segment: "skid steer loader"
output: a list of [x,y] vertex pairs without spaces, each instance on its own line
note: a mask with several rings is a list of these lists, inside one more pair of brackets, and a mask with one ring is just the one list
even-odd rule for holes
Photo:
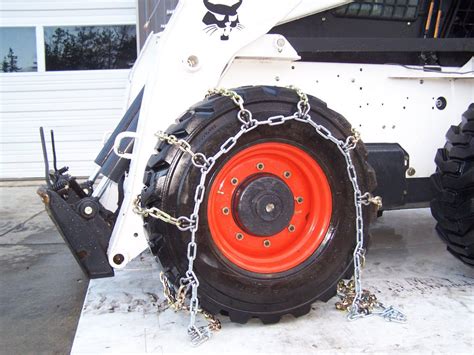
[[[197,341],[207,337],[207,331],[220,327],[213,314],[228,315],[233,322],[245,323],[250,317],[258,317],[265,323],[275,323],[285,314],[300,316],[308,313],[314,300],[326,301],[339,291],[348,295],[339,305],[354,319],[369,312],[375,301],[362,290],[360,276],[370,221],[385,210],[426,206],[430,203],[440,237],[446,241],[449,251],[466,263],[474,264],[474,138],[474,53],[473,26],[474,6],[472,1],[368,0],[354,2],[335,0],[314,1],[310,0],[180,0],[167,24],[162,23],[149,35],[130,74],[128,109],[95,160],[98,167],[87,181],[80,183],[64,169],[49,169],[43,134],[47,185],[38,189],[49,213],[85,273],[92,278],[109,277],[147,249],[151,249],[163,267],[162,279],[168,299],[177,308],[191,311],[190,335]],[[195,318],[200,311],[211,321],[208,327],[196,327]],[[393,309],[383,308],[384,316],[399,320],[404,317]],[[352,283],[338,283],[340,279],[355,275]]]

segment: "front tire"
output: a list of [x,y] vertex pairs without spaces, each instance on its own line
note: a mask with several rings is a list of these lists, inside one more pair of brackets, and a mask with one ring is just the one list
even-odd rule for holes
[[[217,161],[210,173],[199,221],[198,248],[195,270],[200,282],[199,296],[202,307],[213,313],[228,314],[233,322],[244,323],[251,317],[258,317],[265,323],[276,323],[283,314],[303,315],[309,312],[314,301],[319,300],[326,301],[335,295],[337,282],[352,271],[352,255],[356,242],[354,192],[348,177],[344,158],[335,145],[318,135],[309,125],[294,120],[276,127],[261,126],[242,136],[230,152]],[[190,216],[194,205],[193,196],[201,173],[191,164],[189,155],[165,143],[160,143],[156,154],[149,160],[142,199],[147,208],[155,206],[175,216]],[[225,140],[239,131],[241,123],[236,118],[237,108],[228,97],[212,96],[190,108],[167,132],[190,142],[193,151],[213,156]],[[177,286],[187,267],[186,250],[190,235],[158,220],[147,218],[146,223],[152,250],[159,259],[169,279]],[[293,115],[299,98],[293,90],[276,87],[246,87],[235,90],[244,98],[246,108],[252,112],[255,119],[264,120],[273,115]],[[311,108],[310,114],[313,120],[329,129],[335,137],[341,140],[352,134],[350,124],[318,99],[309,96]],[[360,188],[363,192],[375,189],[375,177],[366,160],[367,151],[360,141],[352,154]],[[262,207],[270,206],[269,215],[279,208],[281,200],[281,214],[274,219],[260,214],[259,202],[267,198],[271,200]],[[370,207],[364,207],[364,231],[367,236],[369,222],[375,211]],[[283,214],[289,203],[288,190],[296,202],[289,216]],[[297,207],[299,195],[308,193],[302,201],[308,208]],[[229,194],[229,200],[223,203],[218,197],[219,193]],[[271,219],[267,229],[263,227],[265,217]],[[299,179],[300,183],[291,185],[291,177]],[[306,189],[296,192],[299,185],[309,185]],[[236,200],[244,205],[233,208]],[[242,195],[255,193],[248,200]],[[242,228],[242,239],[235,228]],[[284,218],[289,218],[280,226],[276,226]],[[254,211],[250,218],[244,211]],[[286,263],[272,262],[280,258]],[[326,217],[328,223],[318,223]],[[298,217],[298,211],[304,214],[303,218]],[[261,218],[262,223],[252,223]],[[307,231],[298,235],[297,230]],[[322,189],[311,188],[312,184]],[[225,212],[223,206],[230,207]]]

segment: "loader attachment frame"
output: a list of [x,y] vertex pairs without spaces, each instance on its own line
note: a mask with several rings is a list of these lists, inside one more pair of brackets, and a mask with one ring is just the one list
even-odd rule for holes
[[114,271],[108,261],[106,252],[113,226],[113,214],[103,208],[96,199],[89,197],[80,199],[70,197],[76,201],[70,204],[64,197],[54,190],[47,188],[41,188],[37,191],[44,203],[48,214],[55,224],[68,247],[83,271],[89,278],[93,279],[114,276]]

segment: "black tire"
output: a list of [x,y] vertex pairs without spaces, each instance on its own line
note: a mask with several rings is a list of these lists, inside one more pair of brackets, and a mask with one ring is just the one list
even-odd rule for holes
[[[348,178],[344,159],[334,144],[322,138],[307,124],[291,121],[276,127],[262,126],[244,135],[226,156],[217,161],[210,175],[209,185],[226,160],[244,148],[260,142],[284,142],[297,146],[311,155],[320,165],[326,174],[332,191],[333,209],[330,225],[324,244],[303,263],[288,271],[272,274],[259,274],[242,269],[229,262],[215,246],[207,224],[207,189],[200,215],[198,245],[198,254],[195,264],[195,271],[200,281],[199,296],[202,307],[214,314],[219,313],[230,316],[231,321],[245,323],[250,317],[258,317],[265,323],[276,323],[284,313],[300,316],[309,312],[314,301],[319,300],[326,301],[335,295],[338,279],[352,274],[352,255],[355,244],[355,207],[353,201],[353,188]],[[155,206],[175,216],[189,216],[194,206],[193,197],[201,173],[190,162],[190,156],[162,142],[157,147],[157,153],[149,159],[142,200],[147,207]],[[231,135],[238,131],[241,124],[236,118],[237,110],[234,104],[228,97],[211,96],[189,109],[167,132],[187,140],[192,145],[192,150],[210,156],[216,153],[222,143]],[[175,227],[154,219],[149,218],[145,221],[152,251],[158,258],[170,280],[176,285],[187,268],[186,245],[189,240],[189,232],[181,232]],[[243,87],[235,90],[245,99],[245,106],[258,121],[278,114],[289,115],[295,113],[298,97],[293,90],[276,87]],[[326,104],[310,96],[311,115],[314,120],[328,128],[339,140],[351,135],[351,126],[342,116],[327,108]],[[375,174],[367,163],[365,146],[360,142],[352,153],[360,187],[363,192],[375,190]],[[376,215],[374,207],[364,207],[364,231],[367,236],[369,223]]]
[[436,173],[430,177],[435,195],[431,203],[432,216],[437,220],[436,230],[441,238],[447,245],[447,249],[454,255],[465,263],[474,266],[474,102],[462,116],[462,122],[457,126],[451,126],[446,135],[447,141],[443,149],[438,149],[435,160],[437,167]]

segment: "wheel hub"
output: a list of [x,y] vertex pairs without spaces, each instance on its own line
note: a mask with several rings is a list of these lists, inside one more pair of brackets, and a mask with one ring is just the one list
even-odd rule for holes
[[275,273],[289,270],[299,265],[309,258],[323,243],[329,227],[332,213],[332,194],[326,175],[315,159],[300,148],[285,143],[269,142],[253,145],[240,151],[224,163],[213,179],[208,195],[207,216],[210,232],[217,250],[232,263],[246,270],[258,273]]
[[247,233],[257,236],[271,236],[277,234],[288,226],[294,212],[294,198],[290,189],[286,183],[275,175],[262,173],[251,176],[241,184],[238,187],[234,194],[233,201],[233,214],[238,225]]

